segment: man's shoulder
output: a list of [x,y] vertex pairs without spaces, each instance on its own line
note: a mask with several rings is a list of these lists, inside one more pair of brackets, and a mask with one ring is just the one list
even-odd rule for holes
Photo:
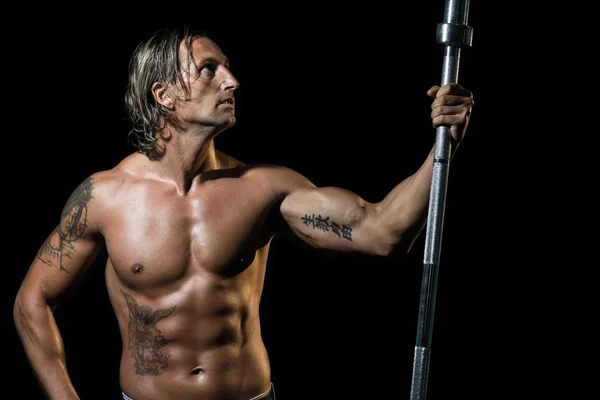
[[228,170],[230,176],[235,176],[252,182],[255,186],[273,193],[278,196],[284,196],[299,188],[313,188],[315,186],[306,176],[290,167],[282,165],[265,163],[253,163],[247,164],[230,155],[217,151],[217,156],[220,162],[222,168]]
[[85,180],[87,186],[91,192],[92,197],[96,200],[97,203],[106,205],[113,202],[116,198],[118,194],[131,178],[127,168],[122,165],[124,164],[119,164],[109,169],[99,170],[90,174]]
[[132,153],[122,159],[116,164],[111,167],[101,170],[99,170],[90,175],[89,179],[92,179],[95,187],[99,190],[117,190],[123,185],[131,180],[135,180],[135,177],[139,175],[138,171],[145,171],[145,162],[147,162],[147,157],[138,153]]
[[108,190],[112,187],[117,186],[122,184],[125,179],[125,175],[124,171],[117,169],[113,168],[113,169],[97,171],[93,173],[87,178],[92,184],[95,191],[102,190]]
[[267,178],[282,174],[295,173],[292,170],[283,166],[263,163],[254,163],[248,164],[231,155],[218,150],[216,150],[219,168],[223,170],[233,170],[238,171],[240,177]]
[[299,188],[309,188],[314,187],[314,184],[305,176],[299,172],[287,166],[272,164],[252,164],[244,167],[246,170],[246,175],[250,178],[259,180],[281,194],[285,194]]
[[249,174],[254,174],[254,175],[272,179],[280,177],[280,178],[284,178],[292,176],[299,176],[300,174],[296,171],[291,168],[282,165],[263,163],[256,163],[252,164],[244,165],[244,170]]

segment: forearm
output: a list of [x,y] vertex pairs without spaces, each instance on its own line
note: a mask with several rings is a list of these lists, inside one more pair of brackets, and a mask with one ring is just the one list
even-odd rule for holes
[[40,301],[30,305],[19,296],[14,304],[14,319],[17,331],[23,344],[25,352],[35,375],[43,389],[49,399],[78,400],[79,398],[74,389],[67,372],[63,344],[58,328],[51,309],[48,305]]
[[[384,237],[388,237],[391,247],[390,252],[397,251],[404,253],[408,252],[410,248],[425,226],[427,221],[432,179],[435,146],[434,145],[418,170],[413,174],[405,179],[389,192],[383,200],[376,205],[378,216],[377,220],[381,222],[380,228],[384,233]],[[450,150],[450,161],[453,157],[459,143],[452,142]]]
[[383,233],[383,237],[387,237],[390,245],[390,251],[396,251],[407,252],[424,227],[427,220],[427,216],[431,182],[433,161],[433,148],[418,170],[395,186],[376,206],[379,228]]

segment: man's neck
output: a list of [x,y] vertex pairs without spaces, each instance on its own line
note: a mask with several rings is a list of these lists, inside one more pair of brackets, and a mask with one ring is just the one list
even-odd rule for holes
[[164,138],[160,138],[158,145],[164,147],[164,153],[157,164],[157,171],[162,177],[173,181],[177,186],[179,192],[183,194],[190,190],[195,177],[200,173],[220,168],[219,167],[214,142],[214,135],[182,134],[175,134]]

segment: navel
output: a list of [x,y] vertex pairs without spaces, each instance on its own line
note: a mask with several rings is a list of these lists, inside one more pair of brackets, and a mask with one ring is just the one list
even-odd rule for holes
[[131,268],[132,273],[137,274],[142,273],[144,268],[144,266],[140,263],[135,263],[131,266],[130,270]]
[[195,367],[191,372],[191,374],[195,375],[199,375],[199,374],[204,371],[203,370],[202,368],[198,366],[199,367]]

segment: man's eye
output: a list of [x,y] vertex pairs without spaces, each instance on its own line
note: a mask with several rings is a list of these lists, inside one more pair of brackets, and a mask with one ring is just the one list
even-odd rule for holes
[[207,65],[203,65],[200,69],[200,72],[201,76],[205,77],[208,76],[214,76],[216,69],[216,68],[214,65],[210,64],[205,64]]

